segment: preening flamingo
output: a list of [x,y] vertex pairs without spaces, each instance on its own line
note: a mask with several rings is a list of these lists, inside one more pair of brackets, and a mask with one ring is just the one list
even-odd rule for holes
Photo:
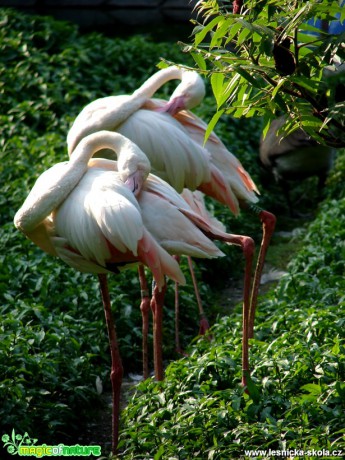
[[[72,158],[67,162],[57,164],[41,175],[14,218],[15,226],[46,252],[59,257],[69,265],[81,271],[98,274],[109,337],[112,363],[111,376],[113,400],[113,452],[117,447],[120,391],[123,371],[111,309],[106,277],[108,272],[117,272],[138,262],[149,267],[153,274],[156,284],[154,300],[157,304],[157,317],[159,313],[159,295],[165,284],[164,274],[183,284],[184,277],[177,263],[167,251],[199,257],[217,257],[223,254],[197,227],[203,228],[204,223],[169,185],[149,174],[150,164],[138,147],[120,134],[102,131],[88,136],[79,143]],[[95,152],[103,148],[111,149],[118,154],[118,162],[101,159],[91,159]],[[155,333],[155,345],[157,366],[161,365],[159,336]]]
[[[210,154],[202,146],[191,139],[189,134],[177,120],[169,114],[157,111],[161,105],[159,100],[150,98],[167,80],[181,78],[183,84],[187,80],[188,89],[195,88],[196,84],[191,77],[198,74],[173,66],[159,71],[151,77],[138,89],[131,96],[111,96],[95,100],[86,106],[76,118],[67,136],[68,151],[70,156],[80,140],[88,134],[104,129],[119,132],[137,144],[150,160],[152,172],[168,182],[180,194],[185,187],[191,190],[200,189],[230,205],[236,213],[236,198],[224,181],[221,173],[210,160]],[[191,99],[194,105],[199,100],[194,98],[190,90]],[[100,152],[99,156],[105,156],[110,152]],[[255,200],[255,194],[251,193],[252,199]],[[199,83],[199,78],[195,81]]]
[[[237,215],[241,209],[247,209],[258,215],[262,223],[263,230],[263,234],[252,287],[250,311],[248,323],[248,337],[252,339],[254,331],[254,320],[261,275],[267,251],[271,237],[274,231],[276,219],[274,215],[267,211],[263,210],[257,205],[259,192],[254,182],[238,160],[225,146],[218,136],[212,131],[205,144],[205,136],[207,127],[206,123],[188,109],[193,108],[190,101],[201,100],[203,93],[200,89],[200,81],[196,84],[189,84],[187,90],[182,79],[181,84],[175,90],[168,103],[157,102],[160,106],[159,110],[169,113],[180,123],[187,132],[190,138],[194,140],[198,145],[203,145],[210,155],[212,164],[222,173],[225,182],[232,191],[235,198],[235,207],[230,206],[232,203],[228,201],[224,203]],[[194,72],[194,80],[201,79],[199,75]],[[215,197],[213,195],[204,190],[207,195]],[[223,202],[221,199],[217,201]]]
[[[255,310],[256,306],[260,279],[266,253],[275,224],[275,216],[259,208],[255,204],[258,200],[256,186],[237,158],[229,152],[215,133],[211,134],[204,146],[206,124],[189,110],[194,107],[203,99],[205,92],[203,81],[197,73],[173,66],[159,71],[151,77],[130,96],[111,96],[95,100],[86,106],[76,118],[67,136],[68,150],[70,155],[84,136],[101,129],[115,130],[128,137],[144,151],[150,160],[153,172],[169,182],[179,193],[185,188],[201,191],[228,206],[235,215],[239,214],[240,207],[252,209],[258,214],[263,226],[263,236],[254,277],[249,313],[246,322],[248,330],[244,335],[253,336]],[[170,79],[180,79],[181,82],[173,94],[168,104],[164,101],[151,98],[158,88]],[[243,354],[248,354],[248,350],[244,350]],[[102,156],[109,152],[101,152]]]

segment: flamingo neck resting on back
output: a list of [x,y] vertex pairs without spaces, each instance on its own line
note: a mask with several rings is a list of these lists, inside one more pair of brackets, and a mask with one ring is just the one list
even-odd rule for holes
[[136,195],[150,172],[150,163],[145,154],[134,144],[119,133],[100,131],[82,139],[78,145],[73,155],[69,161],[57,164],[41,175],[20,209],[16,214],[14,220],[15,226],[25,233],[32,231],[55,209],[60,205],[77,185],[87,170],[89,161],[96,152],[103,148],[112,149],[118,156],[118,168],[121,179]]
[[[116,98],[116,111],[112,110],[112,105],[107,106],[108,98],[99,99],[98,109],[103,112],[102,116],[96,121],[94,117],[94,110],[89,112],[87,107],[79,114],[74,123],[67,136],[68,152],[70,156],[82,138],[93,132],[106,129],[113,130],[122,123],[131,115],[143,106],[147,100],[153,96],[158,89],[170,80],[179,79],[181,82],[174,92],[175,96],[181,96],[179,100],[183,100],[184,108],[192,108],[199,104],[203,98],[205,93],[205,89],[202,79],[195,71],[191,71],[175,66],[171,66],[157,72],[144,82],[132,95],[110,96],[110,98]],[[107,115],[106,125],[104,122]],[[111,116],[108,115],[111,111]]]

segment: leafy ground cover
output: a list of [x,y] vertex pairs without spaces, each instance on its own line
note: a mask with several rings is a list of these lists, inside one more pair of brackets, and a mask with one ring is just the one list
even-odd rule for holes
[[[27,432],[46,443],[75,441],[100,404],[95,385],[97,375],[109,389],[109,366],[108,345],[97,283],[93,277],[78,273],[44,254],[13,228],[13,217],[38,175],[54,163],[66,159],[66,134],[71,122],[83,106],[91,100],[104,95],[131,92],[156,70],[160,57],[176,62],[189,61],[174,44],[152,42],[149,37],[137,36],[123,40],[105,38],[96,34],[81,36],[75,27],[43,17],[27,16],[2,8],[0,15],[1,164],[0,227],[1,264],[0,279],[0,433]],[[189,357],[170,364],[164,384],[149,381],[139,386],[140,398],[134,398],[123,418],[122,458],[236,458],[248,446],[303,446],[341,446],[341,412],[344,408],[343,330],[341,320],[344,303],[343,260],[344,221],[343,186],[345,164],[342,160],[332,177],[330,195],[305,240],[305,247],[291,267],[291,273],[260,306],[256,338],[252,343],[253,383],[258,390],[249,398],[240,387],[240,312],[223,319],[214,327],[214,342],[197,341],[189,351]],[[138,306],[138,280],[134,272],[111,280],[112,299],[126,372],[140,372],[141,327]],[[260,123],[256,120],[222,120],[217,127],[218,132],[260,185],[260,174],[256,162]],[[212,289],[224,286],[229,276],[241,276],[242,260],[238,250],[226,247],[227,257],[222,260],[198,265],[198,275],[203,280],[202,296],[213,318],[219,309]],[[191,285],[182,290],[183,345],[187,344],[197,332],[194,315],[196,309]],[[256,220],[244,215],[235,220],[222,208],[212,204],[214,211],[234,232],[248,234],[260,240],[260,228]],[[175,358],[173,339],[173,292],[170,286],[167,299],[164,354],[168,360]],[[274,187],[262,196],[262,205],[276,212],[285,205]],[[208,120],[214,109],[214,101],[208,96],[198,113]],[[301,196],[313,189],[313,183],[298,189]],[[166,97],[171,91],[169,84],[159,95]],[[280,220],[277,230],[286,228],[286,220]]]

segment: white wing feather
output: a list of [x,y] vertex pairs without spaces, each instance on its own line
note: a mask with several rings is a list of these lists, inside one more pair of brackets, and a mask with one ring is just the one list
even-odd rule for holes
[[57,234],[67,239],[72,247],[76,248],[87,260],[96,260],[99,264],[104,266],[106,261],[110,256],[109,247],[106,240],[113,244],[119,251],[124,252],[129,249],[136,255],[138,240],[142,239],[143,226],[139,207],[132,193],[119,179],[115,173],[94,168],[90,168],[74,191],[70,194],[68,198],[56,212],[54,217]]
[[185,187],[195,190],[201,183],[210,181],[209,154],[203,147],[195,143],[181,125],[172,117],[168,114],[154,112],[147,110],[138,110],[125,121],[124,123],[117,127],[117,131],[129,138],[141,148],[150,160],[153,172],[165,179],[179,192]]

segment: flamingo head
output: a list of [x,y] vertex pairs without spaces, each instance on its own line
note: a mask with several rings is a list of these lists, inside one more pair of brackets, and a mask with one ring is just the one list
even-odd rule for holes
[[168,103],[164,106],[163,111],[173,115],[177,113],[182,110],[187,110],[191,109],[195,107],[201,103],[205,95],[205,88],[204,81],[197,72],[188,70],[182,69],[182,77],[181,82],[175,90],[172,95]]
[[134,194],[136,196],[140,193],[141,189],[149,174],[151,169],[151,165],[147,157],[139,147],[128,139],[126,139],[124,143],[125,147],[120,153],[118,160],[118,168],[121,178]]

